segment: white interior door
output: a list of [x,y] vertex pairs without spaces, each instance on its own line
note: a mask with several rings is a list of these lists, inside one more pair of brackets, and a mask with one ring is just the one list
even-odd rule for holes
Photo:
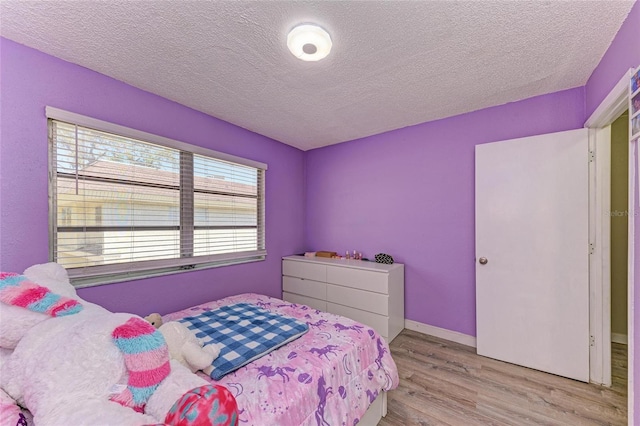
[[481,145],[476,146],[476,278],[477,352],[481,355],[587,382],[589,378],[589,305],[588,136],[587,128]]

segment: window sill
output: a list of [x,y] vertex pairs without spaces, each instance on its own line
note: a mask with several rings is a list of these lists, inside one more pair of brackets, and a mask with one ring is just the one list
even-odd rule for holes
[[261,255],[255,257],[197,264],[188,267],[180,266],[122,273],[118,273],[95,276],[73,276],[73,270],[69,270],[71,284],[77,289],[137,280],[202,270],[262,261],[266,260],[266,255]]

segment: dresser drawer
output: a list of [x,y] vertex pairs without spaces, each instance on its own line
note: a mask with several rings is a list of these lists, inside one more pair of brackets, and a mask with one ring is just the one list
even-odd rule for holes
[[343,317],[352,319],[373,329],[388,341],[397,336],[404,326],[404,264],[382,265],[371,262],[321,258],[307,258],[300,256],[283,257],[282,269],[283,273],[282,280],[283,299],[293,303],[306,305],[314,309],[329,312]]
[[331,284],[327,284],[327,301],[344,305],[385,316],[388,316],[388,307],[389,303],[387,295],[359,290],[335,285]]
[[389,277],[388,273],[369,271],[353,268],[326,266],[326,282],[334,284],[384,294],[388,294],[388,281]]
[[326,300],[327,295],[326,290],[327,283],[287,276],[283,276],[283,291],[309,297],[324,300]]
[[389,319],[388,317],[357,309],[329,302],[327,304],[327,311],[331,313],[339,315],[355,320],[372,328],[386,339],[388,339],[389,331]]
[[327,312],[327,305],[326,301],[316,299],[309,297],[299,295],[285,292],[283,292],[283,300],[293,303],[306,305],[314,309],[315,309]]
[[317,281],[326,282],[326,271],[327,267],[324,265],[294,261],[284,260],[283,263],[283,275],[288,276],[302,278]]

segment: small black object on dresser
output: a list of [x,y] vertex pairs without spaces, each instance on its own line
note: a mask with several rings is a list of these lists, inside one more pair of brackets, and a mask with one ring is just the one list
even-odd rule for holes
[[375,261],[376,263],[389,264],[393,264],[394,260],[392,256],[384,253],[380,253],[375,255]]

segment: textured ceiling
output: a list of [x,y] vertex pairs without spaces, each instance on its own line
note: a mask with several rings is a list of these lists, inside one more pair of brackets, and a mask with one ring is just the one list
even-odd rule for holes
[[[585,84],[633,5],[633,1],[386,1],[278,1],[76,1],[0,1],[0,35],[96,71],[290,145],[306,150]],[[335,44],[329,56],[320,62],[304,62],[295,58],[286,48],[286,33],[298,23],[317,23],[329,31]]]

